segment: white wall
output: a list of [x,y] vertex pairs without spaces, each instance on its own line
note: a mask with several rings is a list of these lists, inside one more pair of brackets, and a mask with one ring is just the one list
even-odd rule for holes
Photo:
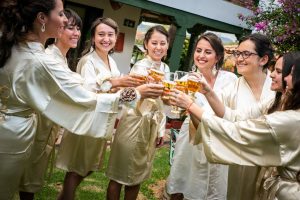
[[205,17],[222,22],[226,23],[245,28],[247,28],[246,24],[237,18],[239,13],[243,13],[245,15],[250,15],[251,11],[247,9],[229,2],[222,0],[166,0],[147,0],[153,2],[170,7],[176,8],[180,10],[195,14],[201,16]]
[[[109,0],[67,0],[74,2],[94,7],[103,9],[104,10],[103,15],[105,17],[109,17],[115,20],[118,24],[121,32],[125,33],[125,38],[123,52],[119,53],[114,53],[113,56],[122,74],[123,73],[127,73],[130,69],[130,62],[132,54],[135,38],[136,31],[140,16],[141,9],[135,7],[124,5],[119,9],[117,10],[113,10],[110,4]],[[123,26],[124,18],[129,19],[135,21],[135,27],[133,28],[128,28],[130,27]]]

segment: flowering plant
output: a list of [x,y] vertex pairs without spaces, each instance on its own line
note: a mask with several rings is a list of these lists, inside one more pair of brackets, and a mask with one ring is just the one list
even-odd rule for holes
[[262,3],[263,1],[258,5],[254,4],[253,0],[247,0],[246,4],[247,8],[253,11],[253,15],[246,16],[239,14],[239,19],[246,22],[249,28],[253,28],[257,31],[266,34],[273,42],[275,46],[278,53],[282,53],[290,51],[300,50],[300,0],[270,0],[266,3]]

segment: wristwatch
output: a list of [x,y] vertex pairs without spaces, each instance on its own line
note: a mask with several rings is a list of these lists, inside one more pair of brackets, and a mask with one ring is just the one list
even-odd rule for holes
[[100,85],[100,89],[102,92],[106,92],[110,91],[111,87],[112,89],[112,84],[110,80],[108,80],[110,79],[106,80]]

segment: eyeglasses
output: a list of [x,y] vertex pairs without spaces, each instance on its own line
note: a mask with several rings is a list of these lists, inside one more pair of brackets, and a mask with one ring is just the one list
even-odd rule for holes
[[256,53],[251,52],[247,51],[241,51],[243,52],[238,51],[235,51],[234,50],[233,55],[236,59],[238,59],[240,55],[241,55],[243,59],[247,59],[248,58],[252,55],[259,55]]

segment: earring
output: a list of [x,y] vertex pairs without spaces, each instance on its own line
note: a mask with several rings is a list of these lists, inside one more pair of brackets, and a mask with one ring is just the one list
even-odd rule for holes
[[216,66],[214,66],[212,70],[213,77],[214,76],[216,76],[217,72]]
[[197,72],[197,67],[194,63],[194,65],[192,65],[191,70],[193,72]]
[[43,23],[41,28],[41,32],[45,32],[45,23]]

